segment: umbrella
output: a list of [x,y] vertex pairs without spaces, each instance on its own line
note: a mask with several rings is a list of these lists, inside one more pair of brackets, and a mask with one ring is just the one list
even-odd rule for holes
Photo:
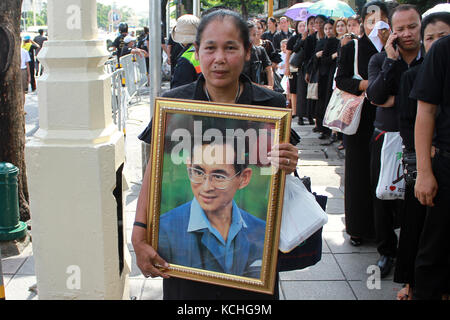
[[285,15],[286,16],[296,21],[306,21],[311,14],[308,12],[307,8],[313,4],[312,2],[306,2],[302,3],[297,3],[286,10]]
[[346,3],[342,1],[334,0],[321,0],[308,7],[308,13],[316,15],[323,15],[329,17],[349,17],[355,15],[354,10]]
[[426,11],[422,16],[423,18],[432,13],[441,12],[450,12],[450,3],[442,3],[438,4],[434,7]]

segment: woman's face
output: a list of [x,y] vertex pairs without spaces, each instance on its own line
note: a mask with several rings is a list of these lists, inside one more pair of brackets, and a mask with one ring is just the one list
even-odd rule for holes
[[388,18],[382,13],[378,12],[374,12],[372,13],[367,15],[364,21],[364,30],[366,35],[369,35],[375,26],[376,23],[380,21],[384,21],[384,22],[388,23]]
[[260,22],[256,22],[257,35],[258,39],[260,38],[264,31],[264,29],[261,23]]
[[335,36],[333,30],[333,25],[329,23],[327,23],[326,25],[325,23],[324,30],[325,34],[327,38],[331,38]]
[[425,29],[424,32],[424,37],[423,42],[425,49],[426,53],[430,49],[433,43],[440,38],[444,37],[450,34],[450,26],[447,24],[441,21],[436,21],[438,22],[428,24]]
[[306,25],[305,22],[300,22],[297,26],[297,34],[302,34],[304,33],[306,29]]
[[245,61],[250,59],[250,48],[246,50],[240,31],[235,24],[232,17],[226,17],[223,19],[217,19],[210,22],[203,31],[198,48],[196,45],[196,56],[200,62],[202,72],[205,78],[207,85],[214,87],[218,89],[222,89],[235,86],[243,69]]
[[314,31],[315,19],[310,19],[308,23],[308,30],[309,34],[312,34]]
[[256,26],[250,29],[249,28],[250,42],[254,45],[258,45],[258,31],[256,27]]
[[315,21],[314,26],[314,30],[317,32],[324,31],[324,25],[325,21],[324,21],[320,18],[316,18]]
[[347,33],[347,27],[344,21],[338,21],[336,25],[336,28],[337,36],[341,36],[346,33]]

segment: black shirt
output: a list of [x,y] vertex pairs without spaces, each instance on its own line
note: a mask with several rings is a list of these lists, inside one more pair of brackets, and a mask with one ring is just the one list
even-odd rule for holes
[[410,95],[411,98],[440,106],[440,111],[436,118],[435,127],[436,136],[435,137],[435,143],[436,147],[446,150],[450,150],[450,36],[447,36],[435,42],[427,54],[422,64],[421,69],[417,76],[416,82]]
[[273,38],[273,44],[276,50],[279,51],[281,50],[280,44],[282,40],[287,39],[288,39],[292,36],[293,32],[290,28],[286,34],[284,31],[280,31],[276,32]]
[[198,77],[197,73],[194,66],[184,57],[180,57],[177,62],[175,68],[170,84],[171,89],[187,84],[194,82]]
[[269,32],[271,31],[269,30],[265,32],[261,35],[261,39],[264,40],[268,40],[272,42],[273,45],[274,39],[274,35],[276,34],[276,30],[274,33]]
[[411,67],[420,64],[423,59],[421,53],[409,65],[400,57],[396,60],[388,59],[386,52],[383,51],[372,56],[369,62],[368,71],[369,75],[369,85],[367,91],[366,91],[368,99],[374,104],[382,105],[388,100],[389,96],[395,96],[395,101],[393,107],[377,107],[374,127],[384,131],[393,132],[399,131],[397,108],[397,98],[402,74]]
[[251,81],[256,83],[261,84],[267,85],[267,76],[265,72],[265,68],[271,66],[271,61],[264,47],[260,46],[252,46],[251,51],[251,56],[250,60],[245,62],[243,73],[249,77]]
[[48,40],[48,38],[44,36],[38,35],[40,36],[36,36],[33,41],[37,43],[40,47],[40,48],[36,50],[36,54],[40,53],[39,52],[42,48],[44,42]]

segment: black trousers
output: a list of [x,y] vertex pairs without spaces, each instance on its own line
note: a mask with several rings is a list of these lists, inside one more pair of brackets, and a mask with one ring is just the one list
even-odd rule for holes
[[438,190],[434,201],[435,207],[428,207],[422,232],[420,239],[418,253],[415,266],[415,274],[416,284],[414,290],[414,299],[441,299],[441,294],[449,292],[450,286],[450,241],[448,236],[450,227],[450,157],[445,157],[437,153],[433,160],[433,172],[438,184]]
[[402,200],[381,200],[376,197],[376,189],[380,173],[381,163],[381,154],[384,138],[384,134],[379,129],[375,128],[371,141],[371,160],[370,167],[371,173],[370,177],[371,181],[374,211],[375,234],[376,236],[377,249],[380,255],[384,255],[392,257],[396,257],[398,239],[394,230],[399,224],[399,214],[402,207]]
[[404,209],[401,217],[400,228],[400,233],[394,277],[394,282],[401,283],[407,283],[414,287],[415,281],[414,273],[419,241],[423,227],[426,211],[426,207],[420,204],[420,202],[415,198],[414,191],[414,184],[407,184],[406,187],[405,194]]

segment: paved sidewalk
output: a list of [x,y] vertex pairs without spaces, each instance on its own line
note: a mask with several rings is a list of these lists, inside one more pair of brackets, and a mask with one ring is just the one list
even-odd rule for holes
[[[344,162],[341,154],[336,151],[337,143],[330,146],[321,146],[322,141],[318,139],[318,134],[311,132],[312,126],[298,126],[295,122],[293,126],[301,136],[299,170],[300,176],[311,176],[313,192],[328,196],[327,213],[330,221],[324,227],[322,260],[316,265],[303,270],[282,273],[280,277],[281,299],[317,300],[394,300],[401,285],[392,282],[392,273],[380,282],[380,288],[369,289],[367,283],[374,284],[366,270],[371,265],[376,265],[378,254],[374,245],[364,245],[360,247],[354,247],[349,244],[348,236],[345,232],[344,211]],[[137,300],[162,299],[162,279],[145,279],[135,265],[135,256],[131,242],[131,232],[137,200],[141,185],[142,171],[141,145],[136,136],[147,126],[150,112],[148,97],[142,97],[141,103],[131,106],[127,122],[126,153],[126,162],[124,172],[128,186],[124,196],[126,206],[125,211],[127,224],[126,229],[128,245],[133,260],[130,276],[130,295]],[[32,247],[31,243],[21,255],[2,259],[5,284],[6,298],[19,300],[38,299],[36,292],[28,289],[36,283]],[[37,130],[38,108],[36,94],[28,94],[25,110],[27,114],[27,136]]]

